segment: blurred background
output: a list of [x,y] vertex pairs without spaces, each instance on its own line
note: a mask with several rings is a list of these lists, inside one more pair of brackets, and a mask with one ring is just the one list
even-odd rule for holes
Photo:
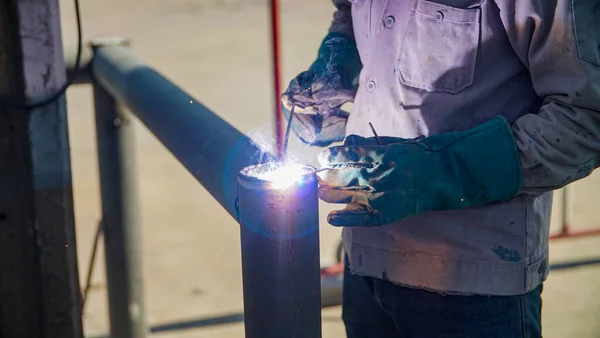
[[[255,139],[272,140],[274,128],[272,73],[269,11],[265,0],[80,0],[83,24],[84,41],[99,37],[121,36],[131,38],[133,53],[153,67],[241,131]],[[244,338],[239,226],[207,192],[139,122],[137,128],[137,161],[143,231],[145,279],[148,321],[155,337]],[[543,334],[549,338],[599,338],[600,332],[600,236],[556,241],[550,245],[551,273],[543,292]],[[72,86],[67,93],[78,248],[81,283],[85,283],[96,228],[101,215],[91,86]],[[281,0],[282,85],[284,89],[292,78],[309,66],[330,23],[334,8],[329,0]],[[100,245],[89,295],[83,316],[86,337],[104,337],[108,331],[108,313],[102,245]],[[573,227],[577,229],[600,226],[600,173],[573,185]],[[340,232],[326,223],[325,217],[331,207],[321,203],[321,265],[333,264]],[[334,307],[323,310],[323,338],[345,337],[340,307]],[[69,46],[76,43],[76,27],[72,0],[61,0],[63,44]],[[303,147],[292,135],[289,153],[314,165],[319,149]],[[553,229],[560,227],[562,193],[555,194]]]

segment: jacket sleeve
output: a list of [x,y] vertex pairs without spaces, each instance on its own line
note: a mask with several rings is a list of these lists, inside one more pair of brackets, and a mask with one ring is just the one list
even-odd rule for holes
[[521,161],[523,182],[521,193],[533,195],[560,188],[572,182],[588,176],[596,168],[600,166],[600,1],[576,0],[532,0],[528,1],[496,0],[503,23],[513,48],[530,72],[534,90],[543,102],[540,110],[518,118],[512,126]]
[[349,0],[332,0],[336,8],[337,8],[333,16],[333,20],[329,29],[329,32],[341,33],[349,37],[354,38],[351,11],[351,4]]

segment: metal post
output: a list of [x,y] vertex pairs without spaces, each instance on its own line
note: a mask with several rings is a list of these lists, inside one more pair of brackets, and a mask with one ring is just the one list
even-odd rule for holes
[[71,338],[82,338],[81,308],[74,225],[69,139],[65,98],[60,95],[46,105],[32,109],[30,105],[56,96],[65,82],[65,67],[62,53],[61,30],[58,0],[40,0],[34,1],[0,0],[0,242],[0,337]]
[[341,305],[342,300],[343,282],[343,264],[338,263],[328,267],[321,269],[321,305],[323,308]]
[[[147,333],[145,310],[140,220],[138,209],[138,197],[134,136],[131,117],[119,103],[98,84],[94,84],[94,100],[96,120],[97,143],[104,231],[105,252],[111,338],[144,338]],[[124,41],[116,41],[115,44],[124,45]]]
[[571,189],[568,185],[564,187],[563,188],[562,213],[562,232],[567,233],[569,233],[570,224],[570,220],[571,206],[572,198],[570,190]]
[[265,165],[246,167],[239,175],[238,188],[239,211],[238,216],[241,227],[241,240],[244,306],[245,332],[247,338],[321,338],[321,305],[318,212],[317,181],[315,175],[310,176],[285,189],[274,187],[268,182],[257,178],[256,173],[266,169]]

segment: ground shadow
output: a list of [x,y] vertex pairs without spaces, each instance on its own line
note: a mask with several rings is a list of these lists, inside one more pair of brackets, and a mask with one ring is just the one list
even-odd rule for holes
[[[174,331],[190,329],[237,323],[243,322],[244,318],[243,313],[233,313],[224,315],[212,317],[207,317],[196,319],[187,320],[171,323],[155,325],[150,328],[150,333],[159,333],[169,331]],[[95,336],[86,336],[86,338],[110,338],[110,335],[97,335]]]
[[[157,333],[207,327],[237,323],[241,323],[244,321],[244,317],[243,313],[232,313],[219,316],[187,320],[164,324],[155,325],[150,328],[150,333]],[[550,270],[553,271],[600,265],[600,258],[593,258],[589,259],[575,261],[556,263],[550,265]],[[326,316],[322,320],[328,322],[341,320],[341,318]],[[111,338],[107,335],[103,335],[101,336],[87,336],[87,338]]]
[[559,263],[555,263],[550,265],[550,270],[553,271],[582,267],[593,265],[600,264],[600,258],[591,258],[593,259],[588,259],[576,261],[565,262]]

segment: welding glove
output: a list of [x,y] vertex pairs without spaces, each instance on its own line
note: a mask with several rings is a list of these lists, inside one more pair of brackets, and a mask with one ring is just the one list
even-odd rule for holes
[[445,133],[413,140],[394,138],[382,138],[383,145],[378,145],[376,141],[352,135],[347,138],[343,146],[332,147],[319,154],[320,165],[334,169],[319,173],[319,196],[324,202],[348,204],[345,209],[331,212],[327,221],[334,226],[374,226],[385,225],[431,211],[460,209],[493,202],[510,200],[517,196],[521,187],[521,166],[515,141],[509,123],[502,117],[498,117],[467,131]]
[[304,144],[316,146],[324,146],[343,140],[345,135],[345,128],[348,114],[339,108],[345,103],[353,101],[357,88],[356,82],[362,66],[354,40],[342,34],[336,33],[329,33],[322,42],[316,59],[307,71],[303,72],[291,81],[287,89],[282,95],[282,110],[287,121],[293,106],[295,115],[292,121],[292,129]]

